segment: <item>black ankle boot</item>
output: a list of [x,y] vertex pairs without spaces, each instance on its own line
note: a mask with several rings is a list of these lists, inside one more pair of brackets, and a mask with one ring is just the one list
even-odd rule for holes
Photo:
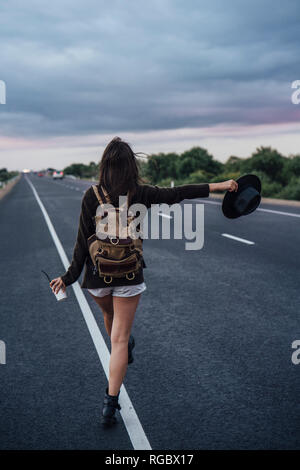
[[128,364],[132,363],[134,360],[134,358],[132,354],[132,351],[135,346],[135,341],[133,335],[130,335],[129,341],[128,344]]
[[111,425],[117,422],[115,415],[116,408],[120,411],[121,407],[118,402],[119,395],[120,391],[117,396],[113,396],[108,394],[108,388],[107,386],[105,393],[103,405],[102,418],[102,424],[107,425]]

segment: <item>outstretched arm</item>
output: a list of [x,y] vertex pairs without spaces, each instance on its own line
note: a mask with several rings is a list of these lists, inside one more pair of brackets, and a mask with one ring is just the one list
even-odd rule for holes
[[152,204],[160,204],[165,203],[171,205],[175,203],[179,203],[185,199],[192,199],[200,197],[209,197],[209,185],[205,183],[206,184],[191,184],[175,186],[173,188],[167,187],[162,187],[155,185],[150,185],[148,184],[142,185],[142,190],[141,197],[139,202],[146,205],[147,208],[150,208]]
[[170,204],[178,203],[185,199],[203,198],[208,197],[210,192],[217,191],[223,191],[227,190],[236,192],[238,184],[233,180],[229,180],[221,183],[213,183],[189,184],[177,186],[172,188],[166,187],[161,187],[154,185],[147,185],[149,184],[142,185],[142,190],[140,202],[144,204],[149,208],[153,204],[158,204],[165,203]]

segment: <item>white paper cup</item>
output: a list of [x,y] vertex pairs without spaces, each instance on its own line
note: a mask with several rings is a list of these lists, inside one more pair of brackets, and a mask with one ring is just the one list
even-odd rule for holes
[[63,300],[67,298],[67,295],[66,290],[64,293],[62,289],[61,288],[57,294],[53,291],[52,291],[54,294],[57,300],[58,301]]

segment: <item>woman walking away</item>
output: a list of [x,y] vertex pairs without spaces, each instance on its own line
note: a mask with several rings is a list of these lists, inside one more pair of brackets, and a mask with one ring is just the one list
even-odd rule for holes
[[52,290],[56,293],[77,281],[84,267],[84,275],[81,287],[87,289],[102,311],[105,327],[111,341],[111,352],[109,366],[109,377],[104,396],[102,423],[108,425],[116,422],[115,411],[120,408],[119,399],[120,389],[129,363],[133,362],[132,350],[135,344],[131,331],[136,310],[142,293],[146,288],[142,271],[146,267],[142,253],[142,238],[137,239],[133,244],[132,238],[112,237],[99,237],[98,224],[108,214],[97,215],[103,204],[110,203],[118,211],[119,205],[119,196],[127,196],[128,207],[136,203],[144,204],[148,210],[152,204],[166,203],[170,205],[188,199],[208,197],[210,192],[218,190],[237,191],[237,183],[233,180],[218,183],[192,184],[177,186],[172,188],[143,184],[139,176],[137,158],[129,144],[116,136],[106,147],[100,162],[99,183],[87,189],[82,200],[78,231],[71,264],[67,271],[60,277],[53,279],[50,284]]

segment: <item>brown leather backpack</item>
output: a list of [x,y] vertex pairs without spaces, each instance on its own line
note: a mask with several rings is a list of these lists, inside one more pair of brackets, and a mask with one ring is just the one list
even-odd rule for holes
[[[94,217],[96,229],[95,234],[89,237],[87,241],[90,255],[94,265],[94,273],[97,273],[103,279],[106,284],[110,284],[114,278],[126,277],[129,280],[133,280],[136,274],[142,265],[143,259],[142,238],[131,238],[130,233],[131,222],[136,218],[128,211],[126,216],[127,226],[119,226],[119,212],[126,209],[126,204],[117,208],[112,206],[104,208],[104,204],[110,204],[110,200],[106,191],[101,187],[102,193],[104,197],[104,202],[99,193],[97,186],[93,185],[93,189],[98,200],[101,210],[97,209],[101,214]],[[110,233],[110,224],[102,222],[106,216],[109,221],[111,216],[115,219],[114,233]],[[101,238],[97,237],[97,233],[102,234]],[[127,210],[129,199],[127,192]],[[104,239],[104,233],[107,235]],[[129,236],[123,237],[124,234]]]

